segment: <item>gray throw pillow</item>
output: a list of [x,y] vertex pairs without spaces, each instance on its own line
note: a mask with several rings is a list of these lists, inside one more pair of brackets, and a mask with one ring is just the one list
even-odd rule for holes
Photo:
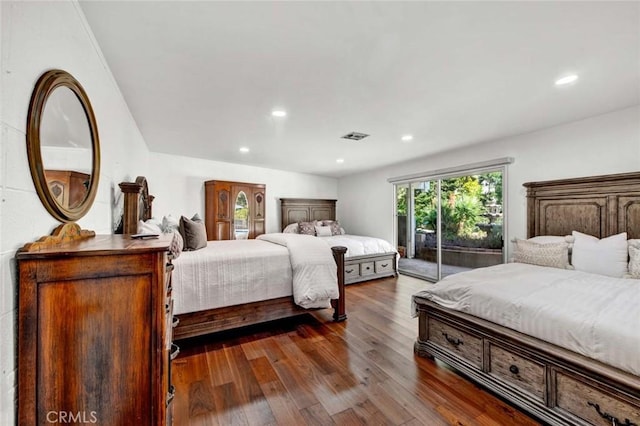
[[195,221],[182,216],[180,220],[180,234],[182,235],[184,242],[184,251],[190,251],[197,250],[207,246],[206,226],[200,221]]

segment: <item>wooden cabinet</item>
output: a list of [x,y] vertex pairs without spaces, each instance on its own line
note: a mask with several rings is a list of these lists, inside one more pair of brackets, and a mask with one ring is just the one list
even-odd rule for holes
[[49,188],[50,193],[54,196],[59,205],[65,208],[77,208],[87,196],[91,177],[89,174],[74,171],[64,170],[45,170],[45,175]]
[[266,216],[265,205],[265,185],[224,181],[212,181],[205,181],[205,223],[208,240],[254,239],[258,235],[265,233],[265,220]]
[[171,264],[167,251],[170,241],[164,238],[143,241],[120,235],[104,235],[42,248],[27,245],[17,255],[19,271],[18,392],[18,424],[25,425],[56,423],[91,423],[107,425],[163,425],[170,422],[172,391],[170,375],[171,357],[176,355],[178,347],[172,346]]

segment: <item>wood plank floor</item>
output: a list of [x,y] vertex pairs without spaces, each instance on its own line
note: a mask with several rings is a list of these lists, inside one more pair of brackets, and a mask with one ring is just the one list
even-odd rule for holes
[[394,425],[537,425],[536,421],[472,383],[443,364],[413,355],[413,344],[417,335],[417,319],[410,317],[410,296],[429,284],[403,275],[398,277],[347,286],[346,298],[348,321],[341,323],[332,323],[330,310],[322,310],[295,319],[208,336],[203,339],[179,342],[182,352],[173,364],[172,377],[177,393],[173,403],[174,425]]

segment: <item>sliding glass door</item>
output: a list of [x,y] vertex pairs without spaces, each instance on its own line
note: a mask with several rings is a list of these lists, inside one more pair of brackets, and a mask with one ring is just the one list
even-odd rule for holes
[[433,281],[439,280],[447,275],[479,267],[503,263],[503,171],[499,169],[454,176],[445,176],[429,180],[418,180],[396,185],[397,243],[401,256],[399,272]]

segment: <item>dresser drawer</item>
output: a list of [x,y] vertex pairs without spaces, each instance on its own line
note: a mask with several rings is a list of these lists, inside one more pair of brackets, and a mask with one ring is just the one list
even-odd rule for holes
[[358,278],[360,274],[360,265],[358,264],[347,264],[349,265],[345,265],[345,281],[348,282],[352,280],[354,280]]
[[370,275],[375,273],[374,266],[374,262],[364,262],[360,264],[360,275],[363,276]]
[[633,405],[606,392],[591,386],[565,374],[560,371],[556,371],[556,406],[596,426],[625,425],[640,425],[640,407]]
[[433,342],[465,359],[470,362],[476,367],[482,369],[482,339],[474,336],[462,330],[444,323],[432,318],[428,318],[428,339]]
[[375,261],[375,271],[377,274],[391,272],[394,270],[393,265],[394,260],[378,260],[380,261]]
[[490,344],[490,374],[491,374],[524,390],[537,398],[544,402],[546,389],[545,382],[545,369],[544,365],[511,352],[499,346]]

